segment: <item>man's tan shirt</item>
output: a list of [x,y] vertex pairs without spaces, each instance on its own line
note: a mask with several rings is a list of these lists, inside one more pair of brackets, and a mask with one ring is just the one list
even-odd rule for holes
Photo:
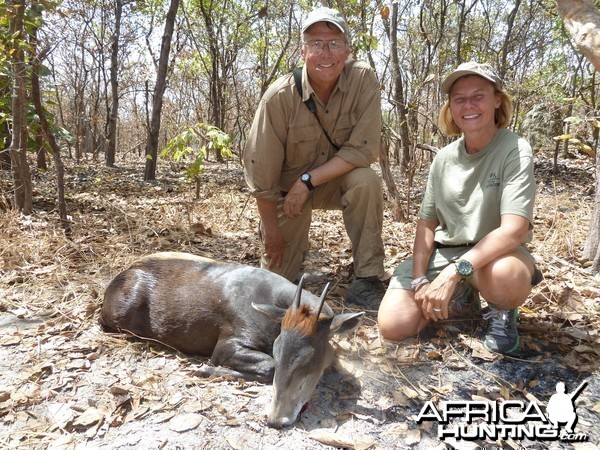
[[287,192],[301,174],[321,165],[336,155],[357,167],[367,167],[377,160],[380,151],[381,131],[381,112],[380,85],[370,67],[363,62],[348,61],[333,92],[327,105],[323,104],[317,96],[313,95],[321,123],[335,144],[340,147],[339,152],[331,146],[316,119],[303,102],[314,92],[309,85],[305,67],[302,74],[303,86],[303,100],[299,96],[292,73],[282,76],[270,86],[260,101],[244,150],[245,176],[252,193],[255,197],[278,201],[283,192]]

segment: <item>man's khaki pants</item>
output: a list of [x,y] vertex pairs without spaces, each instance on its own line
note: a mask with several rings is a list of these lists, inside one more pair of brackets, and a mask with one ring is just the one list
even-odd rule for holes
[[[352,244],[355,277],[383,276],[384,249],[382,240],[383,204],[381,181],[378,175],[370,168],[356,168],[340,178],[316,187],[310,194],[300,216],[293,219],[287,218],[283,212],[283,198],[278,205],[279,224],[284,238],[288,244],[281,267],[272,271],[283,276],[294,283],[302,264],[304,252],[308,249],[308,237],[313,209],[342,210],[345,227]],[[261,267],[268,268],[268,260],[262,255]]]

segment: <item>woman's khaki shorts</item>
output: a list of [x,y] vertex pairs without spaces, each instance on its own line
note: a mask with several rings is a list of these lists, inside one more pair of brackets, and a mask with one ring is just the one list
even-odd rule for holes
[[[473,247],[464,246],[462,247],[436,248],[429,261],[427,273],[427,277],[431,280],[435,279],[441,272],[446,267],[451,263],[451,259],[455,257],[460,257]],[[413,279],[413,258],[411,255],[399,265],[395,270],[390,281],[388,289],[399,289],[412,290],[410,284]],[[535,261],[533,257],[525,247],[521,246],[516,249],[530,259],[535,269],[531,284],[534,286],[538,284],[542,281],[543,277],[539,270],[535,265]]]

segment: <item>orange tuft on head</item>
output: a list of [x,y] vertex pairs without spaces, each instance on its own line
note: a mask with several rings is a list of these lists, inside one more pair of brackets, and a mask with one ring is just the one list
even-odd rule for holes
[[296,309],[291,308],[286,312],[281,325],[282,330],[286,329],[291,330],[295,330],[306,336],[310,336],[316,334],[317,324],[317,317],[315,314],[311,314],[309,306],[303,305],[300,308]]

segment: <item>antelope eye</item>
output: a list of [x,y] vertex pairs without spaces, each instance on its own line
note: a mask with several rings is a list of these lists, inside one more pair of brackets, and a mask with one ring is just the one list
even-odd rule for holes
[[314,349],[310,347],[305,347],[301,348],[297,348],[293,353],[290,358],[290,366],[295,368],[296,370],[309,364],[313,358],[314,354]]

